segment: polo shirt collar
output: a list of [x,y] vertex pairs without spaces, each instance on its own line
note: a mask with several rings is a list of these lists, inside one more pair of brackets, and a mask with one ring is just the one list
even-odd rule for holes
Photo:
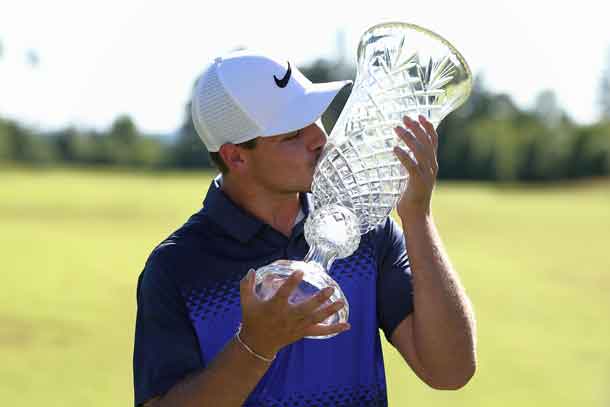
[[304,233],[304,225],[310,211],[314,209],[313,199],[313,195],[310,193],[300,193],[300,197],[301,207],[304,215],[303,219],[298,222],[293,228],[292,235],[293,237],[297,237]]
[[[222,176],[218,175],[212,182],[203,203],[204,210],[213,222],[222,228],[233,237],[243,243],[250,241],[266,224],[248,213],[232,201],[221,189]],[[303,219],[294,226],[292,235],[303,234],[303,226],[309,212],[310,208],[313,208],[313,202],[311,194],[307,193],[300,193],[301,207],[305,216]]]

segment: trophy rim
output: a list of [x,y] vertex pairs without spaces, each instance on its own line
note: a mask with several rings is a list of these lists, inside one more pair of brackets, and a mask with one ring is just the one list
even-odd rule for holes
[[357,50],[357,60],[359,65],[361,56],[363,39],[372,32],[381,28],[385,28],[395,26],[405,29],[412,29],[439,40],[451,50],[456,56],[462,65],[463,65],[469,79],[471,85],[468,90],[468,94],[464,95],[466,100],[471,93],[473,77],[471,69],[466,60],[458,49],[454,45],[441,35],[431,30],[415,24],[401,21],[387,21],[372,26],[365,30],[360,37]]

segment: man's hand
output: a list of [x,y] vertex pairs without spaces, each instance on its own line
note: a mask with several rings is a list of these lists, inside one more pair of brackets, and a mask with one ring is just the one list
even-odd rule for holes
[[432,124],[424,116],[419,116],[419,122],[412,120],[406,115],[403,119],[406,129],[399,126],[395,128],[395,132],[406,144],[413,153],[415,160],[402,148],[398,146],[394,148],[394,152],[409,173],[408,185],[397,205],[397,210],[400,217],[404,219],[409,212],[420,214],[430,214],[431,195],[435,185],[438,171],[437,151],[438,145],[438,136]]
[[241,336],[242,340],[256,352],[271,359],[281,348],[306,336],[313,336],[328,335],[345,331],[350,328],[349,323],[340,323],[332,325],[321,325],[320,323],[344,307],[345,305],[341,300],[323,307],[332,294],[333,289],[329,287],[322,290],[307,300],[298,304],[291,304],[288,300],[293,291],[297,288],[303,277],[303,271],[296,271],[286,280],[273,297],[265,301],[259,299],[255,292],[255,273],[251,270],[242,280],[240,284],[240,292],[243,318]]

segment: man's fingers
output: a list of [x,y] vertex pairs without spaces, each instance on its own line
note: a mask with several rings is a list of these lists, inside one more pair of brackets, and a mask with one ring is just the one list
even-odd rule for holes
[[393,149],[394,153],[402,164],[408,171],[410,176],[413,177],[418,176],[422,176],[418,167],[418,163],[413,159],[409,153],[402,148],[397,146]]
[[436,151],[437,135],[432,124],[423,116],[419,117],[420,123],[416,122],[405,116],[403,120],[408,130],[399,126],[395,128],[395,132],[399,137],[407,146],[416,159],[414,160],[407,154],[402,154],[395,148],[395,153],[402,163],[409,171],[410,175],[416,175],[415,172],[424,180],[429,181],[435,179],[438,172],[438,164]]
[[289,277],[286,280],[278,290],[273,298],[274,300],[279,301],[286,303],[288,299],[292,293],[299,285],[303,278],[303,272],[299,270],[300,271],[296,271]]
[[240,282],[240,297],[242,303],[248,303],[252,301],[255,297],[255,292],[254,290],[256,278],[255,275],[255,270],[251,268],[248,272],[242,279]]
[[[436,160],[437,142],[437,136],[433,126],[425,117],[420,115],[419,118],[419,122],[413,120],[407,116],[404,116],[403,121],[406,128],[401,132],[397,131],[397,133],[413,151],[418,162],[422,164],[428,163],[432,166]],[[409,139],[412,139],[411,143],[409,145]],[[401,127],[397,127],[397,129],[401,129]]]
[[394,129],[399,138],[403,141],[415,157],[416,163],[419,164],[423,164],[429,161],[429,157],[427,157],[427,153],[424,151],[424,147],[420,141],[409,131],[404,128],[399,126]]
[[330,335],[347,331],[351,328],[351,324],[347,323],[339,323],[331,325],[323,325],[319,324],[313,325],[305,330],[304,336],[323,336]]
[[406,128],[410,130],[414,136],[421,144],[423,148],[427,153],[428,147],[432,147],[432,142],[431,137],[427,133],[423,126],[417,121],[413,120],[407,116],[403,116],[403,122]]
[[314,295],[310,298],[295,306],[294,310],[297,315],[306,316],[310,315],[314,311],[321,307],[332,295],[335,289],[331,287],[326,287]]
[[340,310],[345,307],[345,303],[343,301],[339,300],[314,312],[311,316],[310,319],[311,322],[317,324],[322,322]]
[[438,134],[435,129],[432,123],[425,118],[424,116],[420,115],[418,119],[419,119],[419,122],[423,127],[426,131],[429,136],[435,151],[437,151],[438,147]]
[[436,178],[438,171],[438,134],[435,129],[432,123],[425,118],[426,117],[419,115],[419,121],[421,125],[425,130],[429,137],[431,141],[433,150],[432,153],[432,157],[430,161],[430,171],[433,178]]

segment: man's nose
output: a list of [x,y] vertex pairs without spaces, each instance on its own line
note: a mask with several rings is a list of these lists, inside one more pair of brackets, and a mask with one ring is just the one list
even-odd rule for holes
[[319,120],[318,122],[311,124],[305,133],[308,135],[307,144],[309,150],[314,151],[323,148],[327,140],[327,136]]

